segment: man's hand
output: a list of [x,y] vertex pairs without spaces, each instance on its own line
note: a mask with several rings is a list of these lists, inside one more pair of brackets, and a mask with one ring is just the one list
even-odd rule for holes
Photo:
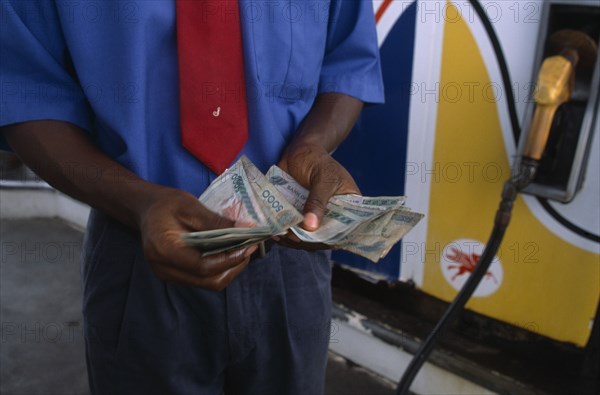
[[[157,276],[163,280],[188,284],[214,290],[223,290],[247,265],[251,254],[256,250],[256,246],[204,258],[197,249],[186,246],[179,233],[234,226],[232,222],[215,214],[199,203],[195,197],[182,191],[154,184],[143,180],[102,153],[87,139],[86,133],[73,124],[57,121],[33,121],[4,127],[1,131],[21,159],[52,186],[104,212],[133,229],[140,231],[145,255]],[[94,169],[99,176],[91,178],[87,176],[89,169]]]
[[221,291],[249,264],[250,256],[256,251],[257,245],[229,252],[203,257],[199,250],[186,245],[180,237],[181,233],[230,227],[234,227],[234,222],[209,210],[204,206],[192,195],[175,189],[165,189],[165,194],[153,200],[149,207],[141,211],[139,228],[142,236],[144,253],[157,277],[164,281],[180,283],[196,286],[216,291]]
[[[318,96],[311,110],[300,126],[293,139],[286,149],[278,165],[295,179],[310,192],[304,208],[304,219],[301,226],[308,231],[314,231],[318,229],[325,213],[328,201],[332,196],[342,194],[361,194],[351,175],[330,154],[348,135],[362,109],[363,103],[355,98],[337,93],[327,93]],[[297,237],[290,232],[286,238],[280,238],[281,243],[295,248],[312,249],[324,249],[332,247],[319,244],[302,243]]]
[[290,174],[293,178],[310,191],[304,209],[304,219],[302,225],[304,229],[311,231],[318,229],[326,210],[327,203],[332,196],[342,194],[360,194],[358,187],[349,173],[321,146],[307,144],[291,147],[286,153],[278,165],[283,170]]

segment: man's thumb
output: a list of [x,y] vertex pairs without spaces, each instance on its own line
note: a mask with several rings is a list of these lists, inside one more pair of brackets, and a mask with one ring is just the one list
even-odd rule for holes
[[317,230],[325,214],[327,203],[331,196],[331,192],[322,188],[316,188],[311,191],[305,204],[304,209],[304,218],[302,224],[303,228],[309,231],[313,231]]

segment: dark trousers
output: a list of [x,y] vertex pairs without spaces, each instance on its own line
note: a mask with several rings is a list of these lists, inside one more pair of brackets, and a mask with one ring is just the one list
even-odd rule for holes
[[313,253],[274,246],[264,258],[255,260],[222,292],[213,292],[193,287],[165,283],[155,277],[143,256],[139,235],[97,211],[92,211],[85,240],[82,272],[84,287],[83,311],[84,315],[87,363],[91,390],[93,394],[304,394],[317,395],[323,392],[331,312],[330,264],[326,252]]

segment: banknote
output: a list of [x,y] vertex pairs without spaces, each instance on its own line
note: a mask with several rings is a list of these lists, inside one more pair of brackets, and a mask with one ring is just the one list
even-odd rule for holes
[[[292,226],[291,229],[302,241],[328,244],[335,248],[348,250],[371,260],[377,261],[388,253],[392,246],[396,243],[423,218],[422,214],[413,212],[404,206],[406,200],[405,196],[392,196],[370,197],[352,195],[337,195],[331,198],[327,206],[327,210],[318,230],[311,232],[304,229],[299,226]],[[303,187],[291,176],[277,166],[273,166],[267,173],[267,179],[301,212],[310,191]]]
[[318,230],[312,232],[304,229],[299,225],[303,218],[302,212],[310,191],[298,183],[293,177],[275,165],[264,175],[244,156],[239,161],[214,181],[200,197],[199,201],[213,211],[234,221],[236,227],[230,228],[188,233],[182,235],[183,240],[189,245],[197,247],[206,255],[213,254],[262,242],[276,235],[284,235],[290,230],[301,240],[308,243],[320,243],[329,245],[333,248],[347,250],[376,262],[387,254],[392,247],[411,229],[419,222],[423,215],[412,211],[404,206],[406,198],[402,196],[390,196],[370,197],[351,194],[333,196],[328,203],[326,212]]
[[[423,218],[423,214],[413,212],[404,206],[407,197],[401,196],[383,196],[373,197],[357,195],[338,195],[332,197],[327,204],[327,211],[318,230],[310,232],[298,226],[292,226],[291,230],[302,241],[328,244],[335,248],[347,250],[367,258],[375,262],[384,257],[394,245]],[[300,211],[304,207],[309,191],[298,183],[295,179],[277,166],[273,166],[267,173],[267,179]]]
[[372,221],[364,222],[351,233],[344,238],[337,241],[337,247],[367,258],[375,262],[386,256],[392,247],[403,237],[422,219],[423,215],[407,210],[391,210],[383,214]]
[[188,233],[181,236],[188,245],[196,247],[208,255],[226,251],[261,242],[274,236],[286,234],[290,227],[302,221],[303,215],[291,205],[253,164],[244,156],[215,180],[211,184],[198,200],[209,209],[235,222],[235,228],[220,229]]
[[189,245],[195,246],[202,250],[207,251],[235,246],[250,239],[267,239],[274,236],[270,227],[255,227],[253,228],[226,228],[214,230],[188,233],[182,235],[182,239]]
[[203,194],[199,197],[199,201],[211,210],[236,222],[236,227],[269,227],[272,235],[283,233],[292,226],[302,221],[303,216],[253,164],[244,155],[235,165],[227,170],[215,180],[211,184]]

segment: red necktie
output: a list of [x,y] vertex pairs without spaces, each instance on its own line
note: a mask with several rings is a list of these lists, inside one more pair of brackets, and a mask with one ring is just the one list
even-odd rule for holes
[[180,116],[183,146],[217,174],[221,174],[231,163],[246,143],[248,135],[248,127],[239,8],[238,0],[177,0],[177,33],[180,79]]

